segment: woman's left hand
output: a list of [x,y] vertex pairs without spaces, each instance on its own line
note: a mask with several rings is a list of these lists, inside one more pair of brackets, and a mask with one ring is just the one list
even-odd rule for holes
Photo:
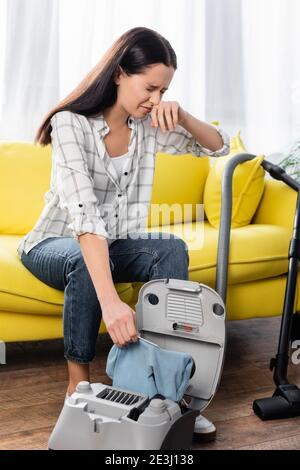
[[178,124],[182,125],[188,113],[184,111],[177,101],[161,101],[158,105],[153,107],[151,114],[152,119],[151,124],[152,127],[158,127],[158,125],[163,132],[174,130]]

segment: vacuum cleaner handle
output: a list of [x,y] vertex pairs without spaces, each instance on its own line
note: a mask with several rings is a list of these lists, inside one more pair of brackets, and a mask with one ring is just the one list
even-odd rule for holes
[[285,172],[285,170],[279,166],[274,164],[273,163],[266,160],[263,160],[261,164],[266,171],[275,179],[280,180],[284,182],[293,189],[299,192],[300,190],[300,183],[299,183]]
[[222,179],[221,202],[221,210],[218,243],[215,289],[221,297],[226,307],[227,282],[228,272],[229,247],[230,241],[231,220],[232,212],[232,179],[235,168],[241,163],[256,158],[256,155],[245,153],[239,153],[233,157],[226,163]]
[[[274,379],[276,385],[288,384],[287,374],[292,323],[294,311],[294,306],[296,293],[299,259],[300,261],[300,185],[295,180],[291,180],[298,186],[298,193],[292,238],[290,242],[288,255],[289,261],[283,312],[279,340],[278,349],[276,359],[272,359],[270,367],[271,371],[275,366]],[[282,179],[286,182],[285,177],[291,178],[284,172]],[[286,183],[290,185],[289,182]]]
[[287,375],[288,364],[291,335],[292,322],[294,311],[294,303],[296,294],[296,290],[298,271],[298,267],[300,256],[300,184],[286,173],[284,169],[268,161],[264,160],[261,164],[267,172],[274,178],[282,181],[294,190],[298,192],[292,238],[290,242],[288,255],[289,263],[282,319],[279,338],[278,349],[276,358],[271,358],[270,369],[275,369],[274,374],[274,381],[277,386],[288,384]]

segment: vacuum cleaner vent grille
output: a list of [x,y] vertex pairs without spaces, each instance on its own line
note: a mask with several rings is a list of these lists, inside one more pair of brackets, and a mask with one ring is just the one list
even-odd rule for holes
[[199,298],[186,295],[172,293],[168,295],[167,306],[167,314],[168,320],[173,321],[183,321],[186,323],[196,324],[202,327],[203,323],[203,312],[201,302]]
[[139,401],[143,399],[143,397],[130,393],[107,387],[98,394],[97,397],[107,401],[118,403],[129,406],[135,404]]

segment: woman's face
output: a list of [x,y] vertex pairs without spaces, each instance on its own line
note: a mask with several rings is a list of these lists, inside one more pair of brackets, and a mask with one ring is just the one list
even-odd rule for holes
[[125,110],[131,115],[138,118],[142,118],[151,112],[152,107],[159,104],[162,98],[164,93],[169,86],[175,71],[173,67],[168,67],[160,63],[149,66],[145,73],[128,76],[122,71],[116,81],[119,86],[118,96],[118,100]]

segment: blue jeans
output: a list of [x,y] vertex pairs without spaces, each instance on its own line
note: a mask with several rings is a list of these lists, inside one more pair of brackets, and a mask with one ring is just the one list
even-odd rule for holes
[[[22,253],[21,260],[23,264],[33,275],[46,284],[57,289],[64,291],[63,322],[64,348],[64,357],[68,360],[80,363],[89,363],[94,358],[97,338],[102,314],[100,304],[91,278],[83,258],[79,242],[72,237],[53,237],[42,241],[33,247],[28,254]],[[162,238],[162,232],[156,232],[156,238],[153,238],[154,233],[143,233],[143,239],[139,234],[138,238],[121,238],[114,241],[109,248],[109,259],[114,283],[139,282],[147,282],[153,279],[174,278],[188,280],[188,273],[189,257],[187,244],[180,238],[173,234],[169,234],[169,238]]]

